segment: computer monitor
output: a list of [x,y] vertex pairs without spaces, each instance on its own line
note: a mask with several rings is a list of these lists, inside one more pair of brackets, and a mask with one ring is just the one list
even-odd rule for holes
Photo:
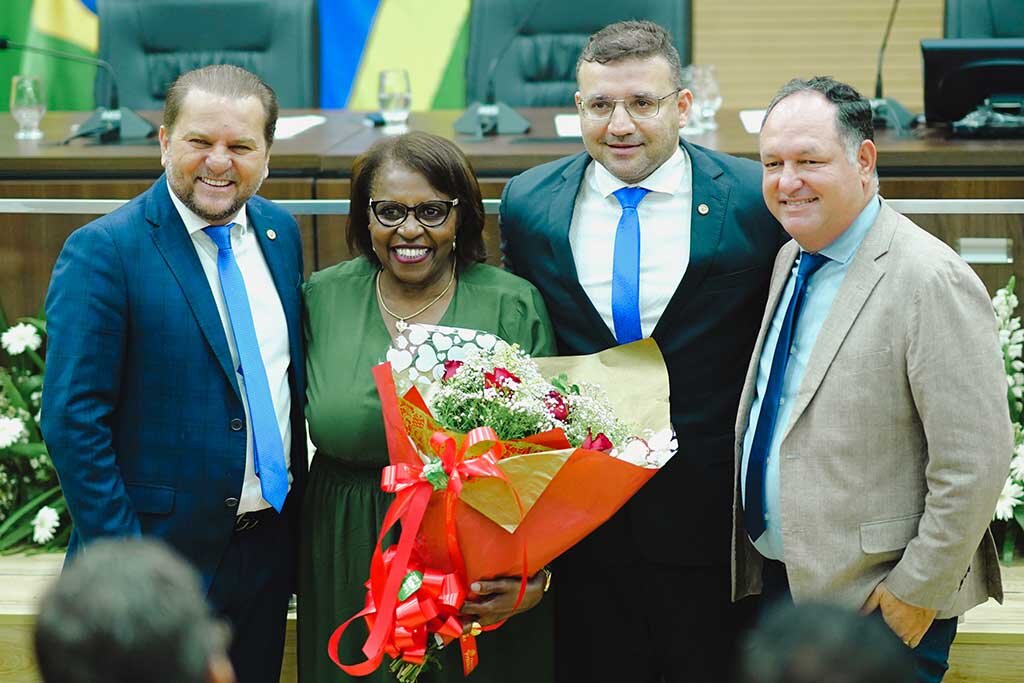
[[1024,38],[1003,39],[983,38],[979,39],[930,39],[921,41],[923,63],[925,116],[928,122],[952,122],[961,119],[990,97],[1004,95],[1024,97]]

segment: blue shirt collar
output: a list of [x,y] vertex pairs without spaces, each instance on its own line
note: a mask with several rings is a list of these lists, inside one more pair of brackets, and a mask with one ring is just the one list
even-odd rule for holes
[[819,251],[833,261],[847,264],[854,256],[870,228],[875,222],[881,207],[879,195],[875,194],[860,213],[845,231],[829,245]]

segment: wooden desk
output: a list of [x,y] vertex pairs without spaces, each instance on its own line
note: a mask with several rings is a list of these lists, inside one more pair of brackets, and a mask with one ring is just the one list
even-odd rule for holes
[[[0,198],[131,198],[146,188],[161,172],[158,144],[99,146],[80,139],[65,146],[55,144],[88,114],[60,112],[46,115],[42,126],[46,137],[40,142],[19,143],[13,139],[15,125],[11,116],[0,117]],[[932,129],[900,139],[884,131],[877,136],[882,195],[893,198],[1024,198],[1024,141],[978,141],[948,140]],[[384,135],[383,129],[363,126],[361,112],[324,111],[326,122],[290,140],[278,140],[271,149],[271,176],[260,192],[270,199],[348,198],[352,160]],[[455,140],[474,164],[485,197],[498,198],[508,178],[530,167],[583,150],[581,141],[556,139],[553,118],[558,109],[523,109],[533,126],[529,134],[478,139],[454,134],[453,123],[462,112],[455,110],[413,113],[409,127],[435,133]],[[21,216],[0,214],[0,297],[10,316],[34,314],[41,306],[54,261],[67,234],[93,217],[44,215]],[[915,220],[951,244],[960,236],[1012,236],[1016,261],[1024,262],[1024,216],[914,216]],[[323,216],[300,218],[308,271],[350,257],[344,241],[344,218]],[[695,143],[740,156],[757,158],[757,136],[744,132],[736,111],[721,111],[718,130],[691,138]],[[984,265],[976,268],[991,291],[1003,284],[1014,269],[1009,265]],[[498,260],[497,221],[490,217],[485,235],[492,261]],[[147,111],[146,117],[157,123],[160,114]]]

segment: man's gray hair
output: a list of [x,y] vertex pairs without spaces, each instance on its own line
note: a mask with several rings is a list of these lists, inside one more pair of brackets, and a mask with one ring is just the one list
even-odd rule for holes
[[226,657],[228,628],[213,617],[205,599],[198,574],[177,555],[158,541],[142,539],[107,539],[92,543],[70,561],[58,580],[43,597],[36,625],[35,644],[38,666],[45,683],[205,683],[213,657]]
[[829,76],[816,76],[808,80],[800,79],[792,79],[780,88],[767,107],[762,123],[766,120],[777,104],[792,95],[804,92],[812,92],[820,94],[836,107],[836,126],[849,158],[854,162],[863,140],[874,140],[874,131],[872,113],[869,100],[852,87]]

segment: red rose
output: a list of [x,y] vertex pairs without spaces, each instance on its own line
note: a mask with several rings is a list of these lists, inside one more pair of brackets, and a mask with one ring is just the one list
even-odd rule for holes
[[513,383],[517,384],[522,381],[515,375],[504,368],[495,368],[493,372],[484,372],[485,387],[492,387],[498,389],[507,389]]
[[546,401],[548,412],[552,417],[563,422],[568,416],[569,410],[562,396],[559,392],[553,390],[548,393]]
[[441,381],[446,381],[452,378],[463,364],[463,361],[453,360],[449,360],[444,362],[444,374]]
[[613,447],[612,442],[603,433],[599,433],[596,437],[593,437],[588,430],[588,434],[581,445],[581,448],[605,452],[609,452]]

